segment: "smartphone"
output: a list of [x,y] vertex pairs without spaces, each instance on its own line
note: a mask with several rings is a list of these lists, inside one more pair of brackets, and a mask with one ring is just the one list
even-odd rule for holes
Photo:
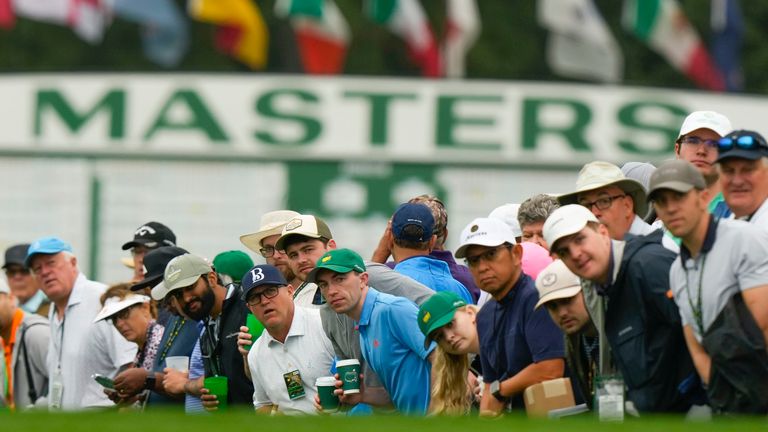
[[98,383],[106,389],[113,390],[114,390],[114,382],[112,379],[102,375],[98,374],[93,374],[91,377]]

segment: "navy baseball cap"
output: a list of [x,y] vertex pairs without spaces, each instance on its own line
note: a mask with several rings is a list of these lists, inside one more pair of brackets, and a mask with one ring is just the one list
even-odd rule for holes
[[25,261],[30,244],[26,243],[22,244],[18,244],[10,247],[5,251],[5,261],[2,267],[4,269],[11,265],[20,265],[26,267]]
[[33,256],[37,254],[45,254],[50,255],[59,253],[64,251],[69,252],[73,252],[71,245],[57,237],[53,236],[39,238],[29,246],[24,263],[25,267],[29,267]]
[[[428,206],[422,203],[406,203],[399,206],[392,217],[391,229],[393,234],[396,239],[418,242],[424,242],[429,240],[432,236],[435,222],[431,211]],[[420,226],[423,234],[419,237],[407,235],[404,231],[406,227],[411,225]]]
[[768,157],[768,145],[764,137],[758,132],[747,130],[736,130],[726,135],[718,141],[718,157],[716,161],[719,162],[728,158],[739,158],[751,160],[757,160],[763,157]]
[[242,292],[241,297],[243,301],[247,301],[248,295],[251,290],[263,285],[276,285],[280,286],[289,285],[282,273],[275,267],[271,265],[263,264],[265,265],[256,265],[245,273],[242,277],[241,282]]
[[127,250],[137,246],[144,246],[149,249],[152,249],[163,246],[176,246],[176,237],[172,230],[162,223],[150,221],[137,228],[134,234],[134,239],[126,243],[122,246],[122,250]]
[[170,261],[175,257],[189,253],[188,251],[180,247],[172,246],[165,246],[149,251],[144,257],[143,261],[145,273],[144,279],[134,284],[129,288],[133,291],[137,291],[147,287],[153,287],[158,284],[163,280],[165,268]]

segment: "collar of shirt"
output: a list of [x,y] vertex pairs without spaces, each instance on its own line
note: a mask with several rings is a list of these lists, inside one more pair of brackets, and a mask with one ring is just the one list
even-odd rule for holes
[[[699,255],[708,253],[712,248],[716,239],[717,220],[711,215],[710,215],[706,234]],[[684,244],[680,244],[680,258],[683,265],[691,258],[691,253]]]
[[42,290],[38,290],[35,295],[34,295],[28,300],[24,304],[20,305],[20,308],[27,312],[31,313],[35,313],[40,306],[47,298]]
[[[307,324],[306,311],[301,306],[294,306],[294,312],[289,331],[286,337],[286,343],[289,338],[296,336],[304,336],[307,332]],[[273,343],[280,343],[272,337],[266,330],[262,334],[266,339],[267,344],[270,345]]]
[[511,290],[498,302],[501,306],[505,307],[513,302],[516,295],[519,290],[518,288],[524,283],[524,279],[528,276],[521,271],[517,281],[515,283]]
[[366,296],[364,300],[363,308],[361,312],[360,320],[356,323],[356,327],[369,325],[373,309],[374,304],[379,294],[378,291],[369,286],[367,292]]
[[444,277],[452,277],[447,263],[436,258],[425,255],[417,256],[410,257],[402,261],[395,266],[396,271],[402,270],[404,268],[410,268],[422,271],[429,271],[435,274],[438,274]]

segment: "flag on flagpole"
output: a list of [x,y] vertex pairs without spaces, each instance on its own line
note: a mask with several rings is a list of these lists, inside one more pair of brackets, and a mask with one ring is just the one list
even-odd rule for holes
[[105,6],[101,0],[13,0],[13,9],[16,16],[33,20],[68,26],[82,39],[91,44],[100,43],[109,22],[109,18]]
[[373,21],[387,26],[394,33],[403,39],[406,43],[413,61],[421,68],[422,75],[430,77],[441,77],[441,63],[439,50],[433,32],[425,14],[418,0],[368,0],[366,13]]
[[699,87],[711,90],[720,91],[725,90],[725,82],[723,76],[715,66],[705,46],[681,9],[677,0],[626,0],[624,6],[623,23],[626,28],[660,54],[676,69],[682,72]]
[[172,67],[178,65],[189,47],[189,31],[186,19],[173,0],[111,0],[111,7],[116,16],[121,18],[139,23],[142,27],[141,32],[144,53],[149,60],[163,67]]
[[475,0],[447,0],[446,7],[446,31],[443,48],[443,56],[445,77],[458,78],[464,77],[466,70],[466,55],[479,36],[481,28],[480,18],[478,8]]
[[334,0],[278,0],[275,4],[275,12],[277,16],[288,18],[294,31],[304,71],[311,74],[335,74],[342,73],[350,37],[350,30],[347,22]]
[[537,16],[539,24],[550,31],[547,42],[547,61],[553,72],[562,76],[613,83],[620,82],[623,77],[623,55],[610,30],[592,0],[539,0],[537,4]]
[[741,64],[741,56],[744,33],[744,21],[742,11],[738,0],[712,0],[711,7],[711,25],[713,34],[712,53],[714,60],[725,80],[727,91],[743,91],[744,81],[743,72]]
[[266,66],[268,49],[268,32],[261,13],[256,4],[249,0],[188,0],[188,14],[198,21],[207,22],[218,26],[216,40],[218,49],[232,56],[252,69],[262,69]]
[[7,29],[13,28],[15,24],[15,16],[13,11],[12,0],[0,0],[0,27]]

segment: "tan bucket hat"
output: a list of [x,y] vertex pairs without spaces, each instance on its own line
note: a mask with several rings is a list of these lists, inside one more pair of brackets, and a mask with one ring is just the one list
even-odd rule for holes
[[558,201],[561,205],[574,204],[579,204],[577,199],[579,194],[612,185],[618,187],[632,198],[634,213],[644,218],[648,211],[648,207],[646,197],[647,193],[643,185],[636,180],[627,178],[618,166],[602,161],[596,161],[584,165],[580,172],[576,182],[576,191],[558,196]]

